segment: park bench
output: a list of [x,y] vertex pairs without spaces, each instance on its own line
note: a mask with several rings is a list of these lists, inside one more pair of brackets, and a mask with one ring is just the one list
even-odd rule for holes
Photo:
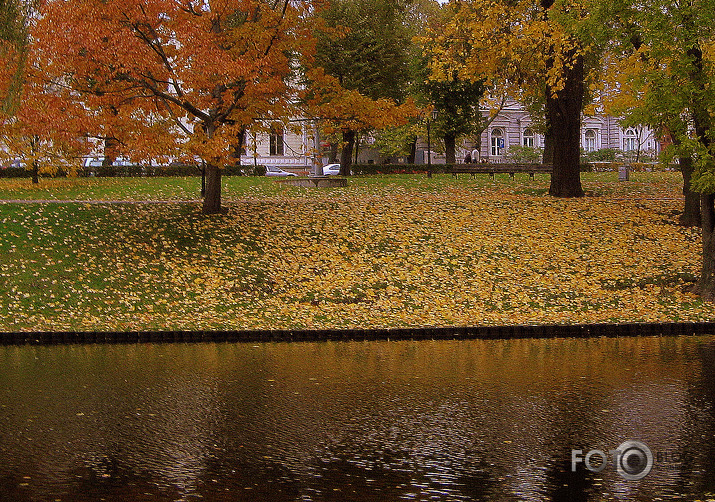
[[513,179],[515,173],[528,173],[531,179],[534,179],[534,174],[539,173],[551,174],[553,169],[552,165],[548,164],[505,163],[477,163],[473,164],[460,164],[454,165],[450,171],[455,179],[460,174],[469,174],[473,179],[476,174],[489,174],[492,179],[495,174],[507,173]]

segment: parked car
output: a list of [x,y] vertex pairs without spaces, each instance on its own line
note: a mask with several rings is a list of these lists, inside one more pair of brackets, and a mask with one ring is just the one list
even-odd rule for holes
[[24,162],[18,159],[16,159],[6,164],[0,166],[2,168],[25,168],[25,165],[26,166]]
[[340,173],[340,167],[341,167],[339,163],[334,163],[332,164],[328,164],[323,167],[323,175],[326,176],[335,175],[339,175]]
[[[90,168],[91,167],[102,167],[103,162],[105,158],[103,157],[87,157],[84,161],[84,167]],[[120,166],[124,167],[133,165],[130,161],[121,157],[117,157],[114,161],[112,165],[115,166]]]
[[268,176],[298,176],[294,173],[292,173],[279,168],[275,166],[266,166],[266,171],[265,175]]

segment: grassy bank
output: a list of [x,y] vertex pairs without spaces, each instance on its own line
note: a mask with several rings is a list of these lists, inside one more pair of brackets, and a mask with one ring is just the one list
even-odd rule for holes
[[200,214],[199,178],[64,179],[43,180],[37,188],[26,180],[0,180],[0,199],[107,201],[156,200],[177,201],[169,204],[0,203],[0,220],[4,229],[0,245],[0,330],[126,329],[208,329],[352,327],[713,320],[715,308],[682,291],[696,277],[700,266],[700,233],[675,225],[681,205],[680,178],[676,173],[636,173],[628,183],[618,183],[616,173],[588,173],[583,176],[587,199],[563,200],[547,197],[548,179],[468,177],[437,176],[431,180],[419,175],[355,177],[347,188],[318,190],[284,186],[269,178],[235,177],[223,179],[227,215],[206,217]]

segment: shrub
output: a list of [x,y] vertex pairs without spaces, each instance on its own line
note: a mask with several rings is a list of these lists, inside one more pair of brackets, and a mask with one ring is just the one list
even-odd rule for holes
[[581,156],[582,162],[612,162],[616,161],[619,151],[613,148],[608,148],[587,152],[583,151]]
[[9,167],[5,168],[0,168],[0,178],[28,178],[32,176],[32,172],[22,167]]
[[539,148],[516,145],[510,145],[506,153],[506,157],[507,161],[515,163],[537,163],[541,162],[543,150]]
[[[200,176],[202,172],[201,166],[197,165],[144,166],[140,165],[133,165],[123,166],[112,165],[90,168],[79,168],[75,173],[69,174],[65,168],[58,168],[56,173],[51,177],[65,177],[75,175],[81,177],[95,176],[100,177],[171,177],[175,176],[180,177]],[[260,175],[265,174],[265,166],[243,166],[226,166],[221,173],[225,176],[244,175]],[[32,172],[24,168],[10,167],[0,169],[0,178],[28,178],[32,176]],[[48,176],[42,172],[40,176]]]

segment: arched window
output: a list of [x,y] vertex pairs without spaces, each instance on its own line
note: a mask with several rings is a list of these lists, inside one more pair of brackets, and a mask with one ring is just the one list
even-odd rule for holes
[[635,151],[637,148],[637,135],[634,129],[629,129],[625,131],[625,136],[623,142],[623,151]]
[[524,130],[523,135],[523,146],[533,148],[535,145],[535,140],[534,142],[535,136],[533,130],[532,130],[528,128]]
[[492,130],[491,135],[491,156],[501,156],[504,148],[504,138],[503,133],[501,129],[496,128]]
[[284,156],[284,140],[283,129],[279,126],[272,126],[270,136],[270,156]]
[[592,152],[597,150],[597,135],[595,130],[591,129],[585,131],[585,142],[584,149],[588,152]]

